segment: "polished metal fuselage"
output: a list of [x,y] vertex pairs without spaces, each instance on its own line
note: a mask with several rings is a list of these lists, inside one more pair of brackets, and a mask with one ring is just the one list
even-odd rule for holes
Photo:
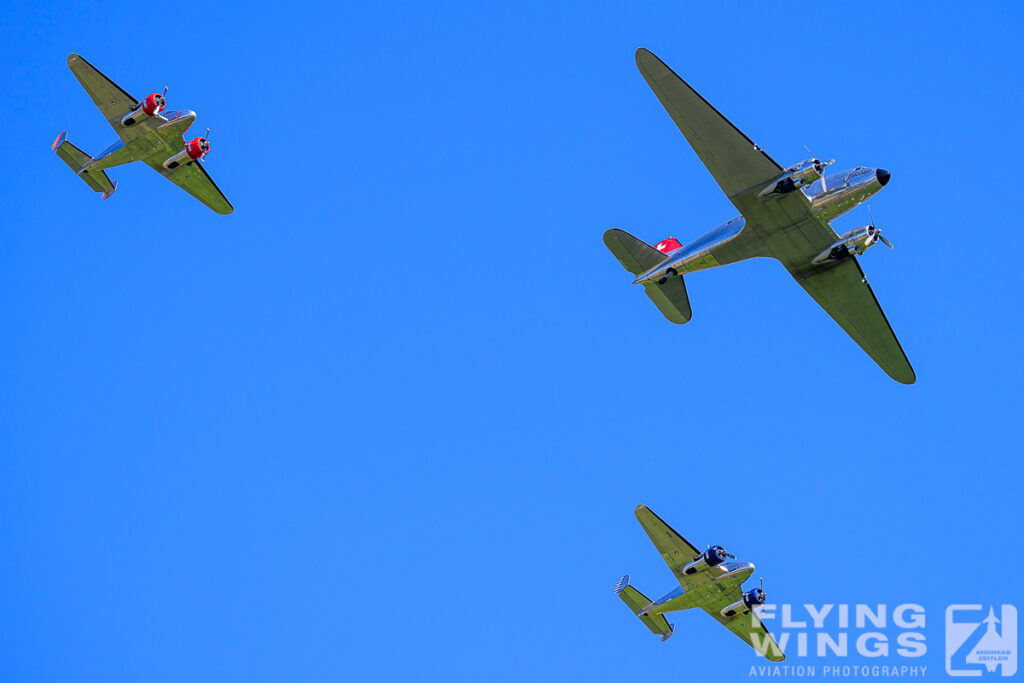
[[84,164],[77,172],[102,170],[141,160],[154,160],[160,163],[184,149],[183,135],[196,119],[195,112],[188,110],[166,112],[164,116],[153,116],[145,122],[160,124],[126,143],[119,140],[111,145],[97,156]]
[[[766,255],[759,241],[745,238],[751,231],[744,216],[737,216],[682,247],[667,253],[664,261],[636,278],[633,284],[647,284],[661,281],[668,277],[697,271]],[[819,218],[826,223],[854,208],[880,190],[884,185],[878,178],[878,169],[859,167],[826,176],[824,191],[820,179],[794,192],[801,192]],[[770,196],[761,201],[774,201]]]

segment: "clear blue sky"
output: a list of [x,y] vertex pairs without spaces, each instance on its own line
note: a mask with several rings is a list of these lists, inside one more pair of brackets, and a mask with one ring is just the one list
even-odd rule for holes
[[[660,596],[674,580],[632,515],[645,502],[697,544],[720,543],[758,566],[774,603],[920,603],[928,608],[928,677],[942,678],[942,612],[950,602],[1012,602],[1020,596],[1021,368],[1018,173],[1022,8],[961,11],[959,4],[750,6],[726,10],[644,4],[531,4],[218,3],[190,8],[149,3],[75,2],[0,6],[0,94],[7,141],[0,228],[0,679],[5,681],[588,680],[747,678],[748,650],[702,613],[675,614],[677,637],[661,646],[615,597],[611,587],[627,571],[640,589]],[[735,214],[637,72],[632,55],[640,44],[653,50],[782,164],[803,160],[805,145],[840,164],[888,167],[894,179],[871,204],[895,250],[872,250],[861,261],[919,376],[912,388],[891,381],[772,261],[749,262],[688,277],[694,317],[685,328],[665,322],[602,245],[602,231],[619,226],[653,242],[670,234],[685,242]],[[137,97],[169,85],[169,106],[198,112],[194,133],[213,128],[208,168],[237,211],[219,217],[140,164],[112,170],[119,192],[103,203],[49,150],[58,132],[94,154],[115,138],[64,62],[76,50]],[[844,230],[867,221],[862,208],[836,222]]]

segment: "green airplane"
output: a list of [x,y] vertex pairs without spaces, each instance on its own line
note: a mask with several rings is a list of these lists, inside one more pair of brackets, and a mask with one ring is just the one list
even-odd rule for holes
[[67,60],[68,66],[120,139],[94,158],[68,141],[66,131],[62,131],[50,148],[93,190],[100,193],[103,200],[108,199],[118,187],[107,175],[105,170],[136,161],[142,161],[218,214],[230,214],[234,208],[211,178],[203,163],[210,150],[209,131],[186,142],[183,135],[196,119],[195,111],[165,111],[167,87],[162,93],[152,93],[139,101],[78,54],[71,53]]
[[709,546],[703,553],[690,543],[646,506],[640,504],[635,510],[636,517],[681,585],[654,602],[629,584],[629,575],[623,576],[614,588],[615,592],[649,630],[660,636],[660,641],[666,641],[674,631],[674,625],[667,622],[666,613],[699,607],[771,661],[783,661],[785,656],[777,642],[760,620],[754,608],[764,604],[766,597],[763,586],[744,592],[741,585],[756,569],[752,563],[738,561],[720,546]]
[[671,237],[652,246],[620,229],[610,229],[604,235],[604,243],[667,318],[678,325],[688,322],[693,315],[682,275],[757,257],[776,258],[811,296],[891,378],[912,385],[917,378],[856,259],[877,242],[892,246],[873,222],[838,236],[829,221],[864,202],[888,183],[891,175],[886,169],[859,167],[825,176],[825,168],[834,162],[813,158],[784,169],[652,53],[640,47],[635,56],[638,68],[688,142],[740,214],[685,246]]

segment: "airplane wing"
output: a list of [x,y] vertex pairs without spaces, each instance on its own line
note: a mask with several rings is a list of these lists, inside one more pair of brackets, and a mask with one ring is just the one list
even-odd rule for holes
[[189,164],[179,166],[173,170],[165,168],[160,160],[145,160],[149,166],[207,206],[219,214],[229,214],[233,212],[233,207],[214,182],[200,161],[196,161]]
[[[761,191],[786,170],[725,117],[654,54],[644,48],[636,50],[636,62],[639,70],[681,132],[729,199],[766,241],[779,242],[768,245],[780,260],[787,261],[787,247],[798,246],[801,259],[806,251],[813,251],[812,258],[837,240],[837,235],[828,225],[813,218],[810,204],[802,192],[793,192],[768,198],[759,197]],[[795,228],[782,240],[768,240],[785,228]]]
[[742,591],[738,586],[730,597],[726,597],[730,593],[724,593],[715,603],[702,608],[720,623],[769,660],[777,662],[785,660],[785,655],[775,639],[763,624],[759,617],[754,613],[727,618],[721,615],[721,610],[733,602],[740,599],[742,595]]
[[693,583],[692,578],[683,573],[682,568],[702,552],[690,543],[646,506],[639,504],[635,510],[635,516],[672,571],[681,585],[685,587]]
[[719,112],[654,54],[644,48],[639,48],[636,53],[636,62],[639,70],[662,104],[721,188],[730,199],[755,187],[758,192],[785,171],[781,166]]
[[111,126],[124,142],[128,142],[138,137],[166,120],[159,115],[143,121],[138,125],[126,128],[119,123],[126,114],[138,105],[138,100],[106,76],[78,54],[72,53],[67,60],[68,66]]
[[849,257],[838,262],[835,266],[797,269],[789,268],[790,272],[797,281],[816,301],[890,377],[904,384],[913,384],[916,380],[916,375],[894,332],[869,285],[864,280],[864,274],[856,258]]

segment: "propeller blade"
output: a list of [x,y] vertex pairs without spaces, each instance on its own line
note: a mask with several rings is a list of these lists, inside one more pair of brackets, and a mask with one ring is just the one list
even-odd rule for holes
[[870,205],[866,205],[869,213],[870,224],[873,228],[875,226],[875,222],[873,218],[873,215],[870,208]]
[[892,244],[879,232],[880,233],[877,233],[878,238],[891,249],[893,249],[894,248]]

